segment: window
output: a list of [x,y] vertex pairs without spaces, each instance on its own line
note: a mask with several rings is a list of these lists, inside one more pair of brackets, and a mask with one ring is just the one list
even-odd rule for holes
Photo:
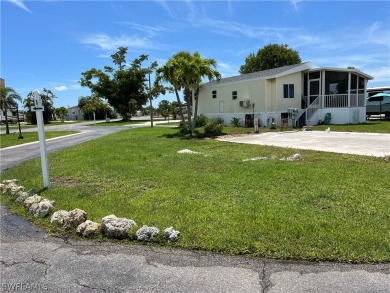
[[294,84],[284,84],[283,87],[284,92],[283,95],[284,98],[294,98]]
[[237,91],[232,91],[232,98],[233,100],[237,99],[238,96]]
[[212,92],[212,97],[213,99],[217,98],[217,92],[218,91],[214,90]]

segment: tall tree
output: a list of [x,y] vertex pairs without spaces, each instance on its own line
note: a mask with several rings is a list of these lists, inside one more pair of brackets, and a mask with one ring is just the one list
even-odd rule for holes
[[183,112],[182,105],[179,94],[179,91],[181,91],[183,87],[182,83],[179,77],[180,75],[180,65],[178,61],[173,57],[167,61],[165,65],[157,69],[156,72],[157,73],[156,82],[160,82],[162,81],[167,82],[171,84],[176,97],[182,125],[185,126],[185,121]]
[[221,77],[220,73],[216,70],[216,62],[214,59],[202,58],[198,52],[192,54],[186,51],[182,51],[177,53],[162,67],[157,70],[160,78],[172,84],[177,98],[183,126],[186,126],[179,95],[179,91],[183,89],[185,102],[186,101],[187,106],[188,124],[188,129],[192,133],[195,127],[197,117],[198,99],[196,98],[195,104],[194,121],[192,121],[192,108],[191,110],[192,94],[194,91],[198,94],[203,78],[207,77],[209,81],[215,79],[220,79]]
[[3,87],[5,88],[0,88],[0,107],[3,112],[5,117],[6,129],[6,134],[10,134],[9,130],[8,113],[8,109],[12,108],[17,107],[17,101],[22,101],[22,99],[20,96],[13,88],[9,87]]
[[171,107],[171,103],[167,100],[163,100],[159,102],[157,110],[165,119],[168,117],[168,122],[169,120],[169,115],[171,111],[172,105]]
[[[40,95],[42,102],[43,108],[44,106],[43,119],[45,124],[52,120],[54,111],[53,102],[54,98],[58,98],[54,95],[50,89],[44,88],[42,93],[40,93]],[[34,106],[34,102],[33,93],[34,92],[30,91],[27,96],[27,98],[23,101],[25,109],[27,119],[29,120],[31,124],[37,124],[36,117],[36,116],[32,114],[31,107]]]
[[195,52],[192,57],[192,72],[191,77],[192,75],[192,80],[190,84],[190,88],[195,91],[195,104],[194,117],[191,130],[194,131],[198,114],[199,91],[202,84],[203,78],[207,78],[209,82],[210,81],[215,79],[217,80],[221,80],[221,74],[216,70],[217,64],[216,60],[209,58],[202,58],[198,52]]
[[100,98],[96,96],[92,95],[93,96],[89,96],[79,97],[78,103],[78,107],[84,112],[84,119],[90,119],[91,121],[90,114],[94,113],[96,119],[104,119],[109,109],[108,105]]
[[110,105],[119,112],[125,121],[129,119],[128,113],[130,100],[133,99],[137,102],[137,106],[140,108],[147,102],[148,98],[147,88],[145,83],[147,71],[141,67],[142,63],[148,59],[148,55],[142,55],[132,61],[129,66],[126,66],[126,61],[127,47],[119,47],[117,52],[111,56],[112,58],[112,62],[118,67],[115,69],[109,66],[105,66],[103,70],[93,68],[81,73],[82,77],[80,81],[81,86],[90,88],[92,94],[106,99]]
[[256,54],[251,52],[245,59],[245,64],[240,66],[239,72],[242,74],[250,73],[279,67],[301,63],[301,59],[299,55],[298,51],[289,48],[287,44],[269,44],[258,50]]
[[65,116],[67,113],[68,112],[66,108],[62,106],[60,107],[55,109],[55,114],[59,116],[62,123],[63,121],[64,123],[65,117]]

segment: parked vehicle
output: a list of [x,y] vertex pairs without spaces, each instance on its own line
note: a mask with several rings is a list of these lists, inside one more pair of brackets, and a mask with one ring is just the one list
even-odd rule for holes
[[373,88],[367,89],[366,112],[366,116],[385,114],[385,117],[390,117],[390,87],[381,87],[379,88]]

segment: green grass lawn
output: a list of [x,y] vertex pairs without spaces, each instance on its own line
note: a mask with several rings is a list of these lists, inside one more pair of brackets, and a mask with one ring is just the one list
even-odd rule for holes
[[[39,140],[38,136],[38,132],[22,132],[23,139],[19,139],[19,132],[15,132],[13,131],[9,134],[1,134],[0,137],[0,147],[3,148],[21,144],[37,141]],[[48,139],[61,136],[78,133],[77,131],[55,131],[53,132],[45,132],[45,138]]]
[[[187,249],[211,251],[228,254],[258,256],[270,258],[308,260],[328,260],[348,262],[390,262],[390,183],[388,179],[390,165],[381,158],[289,149],[266,146],[238,144],[217,141],[212,139],[185,139],[175,136],[177,129],[154,127],[127,130],[64,150],[49,154],[51,189],[40,192],[43,196],[56,201],[55,210],[70,210],[77,207],[85,210],[90,220],[101,222],[102,217],[112,214],[133,219],[140,225],[156,226],[162,229],[172,226],[181,232],[179,240],[171,245]],[[37,159],[8,170],[2,174],[2,180],[16,178],[28,189],[42,189],[41,162]],[[10,197],[2,195],[0,201],[15,211],[27,216],[23,208],[11,202]],[[291,155],[299,151],[303,160],[293,162],[280,159]],[[43,220],[33,219],[34,222],[53,231],[48,219]],[[177,154],[181,149],[189,149],[202,154]],[[267,157],[266,160],[244,161],[256,157]]]
[[357,132],[380,133],[390,133],[390,121],[384,120],[367,120],[366,123],[358,124],[335,125],[318,125],[313,127],[313,130],[319,130],[319,131],[327,129],[328,127],[332,130],[330,131],[349,132]]

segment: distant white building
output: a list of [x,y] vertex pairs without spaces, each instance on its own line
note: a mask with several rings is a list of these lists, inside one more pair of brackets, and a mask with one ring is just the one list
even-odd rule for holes
[[[4,111],[0,111],[0,119],[1,123],[4,123],[5,121],[5,113]],[[7,117],[10,123],[12,120],[13,114],[8,108],[7,113]]]
[[82,110],[77,106],[72,106],[74,107],[70,107],[66,110],[68,110],[68,113],[66,117],[66,120],[70,121],[75,120],[83,120],[84,118],[84,114]]

